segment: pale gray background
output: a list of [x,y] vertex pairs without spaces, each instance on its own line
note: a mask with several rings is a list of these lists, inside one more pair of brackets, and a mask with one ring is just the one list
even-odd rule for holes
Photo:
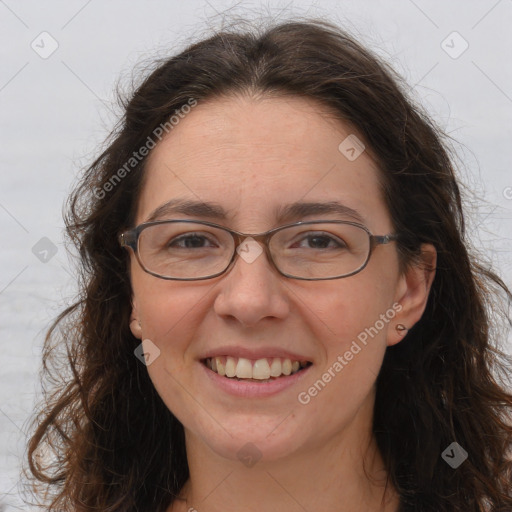
[[[19,467],[25,448],[27,422],[39,389],[37,377],[44,333],[51,321],[72,296],[74,281],[63,245],[61,207],[79,168],[91,160],[114,121],[113,90],[119,75],[127,85],[132,67],[142,59],[173,52],[223,21],[217,13],[225,10],[250,18],[260,13],[283,19],[295,14],[322,17],[343,25],[395,66],[414,89],[415,96],[459,143],[457,147],[464,168],[463,178],[477,194],[478,207],[470,230],[481,250],[489,256],[510,286],[512,279],[512,174],[509,167],[512,160],[511,120],[512,114],[512,0],[441,0],[345,1],[246,2],[190,0],[186,2],[156,0],[144,2],[113,0],[30,1],[0,0],[0,111],[1,115],[0,194],[0,223],[3,240],[0,255],[0,501],[8,511],[28,509],[20,502]],[[39,33],[48,31],[60,46],[45,60],[30,47],[33,40],[42,45]],[[455,60],[440,45],[455,30],[470,46]],[[48,237],[57,248],[57,253],[45,264],[31,250],[42,237]],[[448,38],[453,53],[461,50],[463,41]]]

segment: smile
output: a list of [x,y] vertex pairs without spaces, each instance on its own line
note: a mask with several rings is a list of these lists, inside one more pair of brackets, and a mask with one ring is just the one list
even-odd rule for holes
[[277,379],[283,376],[289,376],[299,372],[312,364],[308,361],[302,361],[292,360],[288,358],[262,358],[253,360],[241,357],[221,356],[207,358],[202,361],[205,366],[214,372],[221,376],[237,380],[249,380],[263,382],[269,382]]

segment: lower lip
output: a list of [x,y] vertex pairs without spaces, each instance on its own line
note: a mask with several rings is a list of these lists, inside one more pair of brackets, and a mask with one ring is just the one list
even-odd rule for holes
[[259,382],[239,380],[235,378],[228,378],[220,375],[206,367],[203,363],[199,362],[200,365],[206,373],[207,377],[217,386],[227,393],[235,396],[247,398],[264,397],[275,395],[296,384],[301,381],[308,372],[312,365],[305,368],[292,375],[286,376],[282,376],[268,382]]

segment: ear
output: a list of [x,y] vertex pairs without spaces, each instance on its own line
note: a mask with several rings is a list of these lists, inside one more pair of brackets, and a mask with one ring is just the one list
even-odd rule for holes
[[[422,244],[421,251],[418,261],[411,263],[400,277],[396,291],[395,300],[401,307],[397,312],[392,326],[388,331],[388,337],[387,342],[388,346],[394,345],[401,341],[407,333],[421,317],[426,307],[432,283],[435,277],[437,257],[437,252],[435,248],[432,244]],[[400,327],[405,325],[405,330]]]
[[142,339],[142,330],[141,323],[139,317],[137,306],[135,299],[132,299],[132,311],[130,319],[130,328],[133,335],[138,339]]

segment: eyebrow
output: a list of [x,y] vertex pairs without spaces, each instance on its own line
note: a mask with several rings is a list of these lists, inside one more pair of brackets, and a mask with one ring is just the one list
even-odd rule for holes
[[[329,214],[335,214],[352,220],[364,224],[365,220],[359,212],[351,208],[336,201],[329,201],[327,202],[297,202],[284,205],[277,208],[276,213],[276,219],[278,224],[290,222],[307,217]],[[156,208],[144,222],[151,222],[172,217],[178,214],[194,217],[200,217],[218,221],[225,221],[230,217],[230,213],[217,203],[198,201],[181,198],[175,198]]]

